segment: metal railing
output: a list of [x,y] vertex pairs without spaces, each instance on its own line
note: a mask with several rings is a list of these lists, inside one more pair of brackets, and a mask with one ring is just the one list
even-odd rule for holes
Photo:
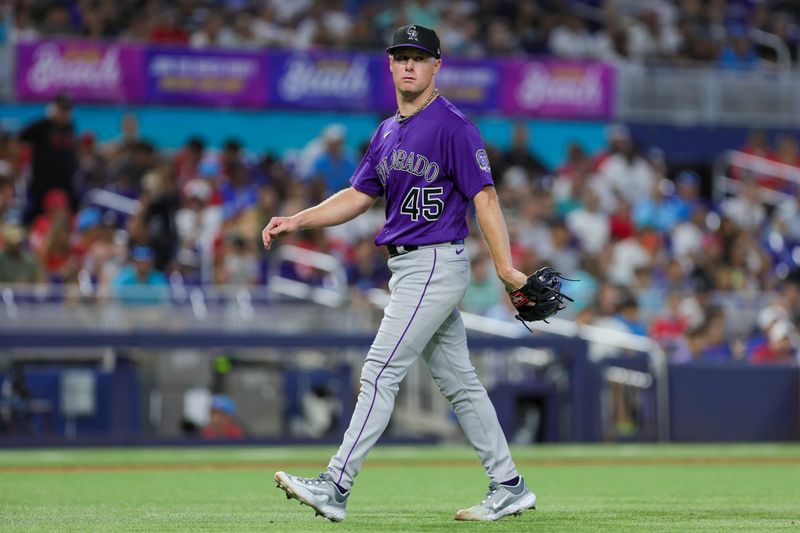
[[[343,265],[336,257],[319,252],[305,249],[291,245],[280,245],[270,256],[270,274],[267,285],[272,292],[286,296],[310,300],[316,303],[333,307],[338,307],[345,303],[348,295],[347,276]],[[281,264],[287,262],[308,269],[314,269],[325,274],[323,278],[324,282],[323,286],[316,286],[281,275]]]
[[[669,437],[669,412],[667,370],[667,356],[663,349],[652,339],[614,330],[586,325],[580,325],[572,321],[555,317],[549,320],[548,324],[537,322],[529,324],[536,333],[581,339],[593,344],[597,344],[613,348],[612,352],[637,351],[648,355],[650,363],[650,380],[644,380],[644,385],[637,385],[630,380],[623,380],[622,385],[644,388],[656,387],[658,418],[657,434],[660,441],[667,441]],[[424,374],[418,364],[416,370],[410,370],[405,387],[430,390],[419,390],[399,396],[396,405],[397,416],[407,420],[415,420],[426,428],[435,427],[436,423],[420,409],[420,398],[434,396],[433,390],[435,386],[430,380],[422,378]],[[461,317],[468,332],[506,338],[519,338],[529,333],[518,323],[500,320],[462,311]],[[385,290],[373,289],[368,294],[369,301],[379,310],[384,309],[389,301],[389,295]],[[636,372],[616,367],[609,367],[604,375],[606,381],[614,381],[614,377],[622,374],[628,376]],[[520,349],[528,352],[535,360],[540,360],[540,350],[530,349]],[[334,306],[339,305],[333,302],[318,301],[324,304]],[[439,402],[440,410],[450,408],[443,403]],[[442,416],[443,412],[432,414]],[[543,358],[548,363],[548,357]]]
[[[348,331],[348,326],[359,322],[365,330],[364,317],[350,307],[345,272],[340,262],[332,256],[284,244],[273,252],[272,273],[266,287],[195,287],[173,286],[159,305],[130,305],[95,294],[88,294],[77,286],[4,287],[0,294],[0,315],[5,315],[0,322],[0,330],[13,331],[36,324],[41,328],[72,330],[134,331],[139,330],[224,332],[251,331]],[[659,440],[668,440],[668,417],[666,357],[662,349],[651,339],[591,326],[580,326],[569,320],[554,318],[547,324],[531,324],[536,333],[579,339],[614,348],[613,352],[637,351],[649,355],[651,379],[644,388],[655,386],[659,421],[657,432]],[[399,396],[397,403],[398,416],[430,430],[447,417],[449,407],[444,402],[432,400],[424,410],[420,398],[438,398],[434,384],[425,377],[423,369],[418,365],[409,374],[405,387],[408,392]],[[465,312],[461,315],[468,332],[494,337],[517,339],[529,334],[521,325]],[[329,281],[326,287],[314,286],[279,275],[279,264],[288,262],[324,271]],[[518,348],[513,357],[542,368],[553,363],[553,358],[541,350],[532,348]],[[373,316],[379,315],[388,302],[388,292],[374,289],[367,294],[373,308]],[[631,371],[611,368],[604,375],[610,383],[621,373],[628,375]],[[280,305],[272,305],[282,297]],[[309,300],[318,305],[307,305]]]
[[734,72],[710,68],[695,67],[644,66],[640,69],[619,69],[616,107],[618,120],[625,121],[685,125],[703,124],[714,125],[738,125],[750,127],[767,126],[793,126],[800,122],[800,75],[778,75],[774,72],[759,70],[744,72]]
[[787,44],[781,37],[775,34],[751,27],[748,31],[749,38],[756,44],[765,47],[771,48],[775,52],[776,58],[776,64],[779,71],[783,74],[788,74],[792,71],[791,53]]
[[[89,331],[122,332],[161,331],[166,333],[193,331],[199,334],[224,336],[257,331],[261,333],[345,332],[372,333],[389,299],[386,290],[374,289],[366,294],[370,307],[366,310],[352,303],[343,266],[334,256],[283,244],[272,252],[271,275],[266,286],[185,286],[179,283],[172,285],[162,301],[151,305],[127,305],[89,285],[53,286],[7,286],[0,289],[0,333],[55,330],[76,332]],[[603,388],[626,387],[639,393],[654,394],[656,399],[658,440],[667,440],[669,431],[667,355],[653,339],[598,327],[578,324],[564,318],[553,318],[549,324],[532,323],[535,334],[582,340],[605,349],[588,350],[594,361],[603,364]],[[411,425],[418,424],[420,431],[430,433],[449,413],[448,404],[431,398],[438,398],[435,387],[420,365],[409,372],[405,393],[397,398],[398,415]],[[470,334],[503,339],[520,339],[530,335],[518,322],[498,320],[462,311],[463,323]],[[738,298],[728,306],[736,308],[736,319],[750,317],[733,329],[744,331],[769,294],[750,294],[745,301],[738,292],[734,295],[717,295],[720,303],[729,296]],[[555,364],[554,355],[537,348],[519,347],[505,364],[523,364],[543,371]],[[280,275],[282,263],[291,263],[325,273],[326,285],[316,286]],[[646,372],[603,361],[632,352],[646,354],[649,362]]]
[[[763,203],[773,206],[777,206],[793,199],[800,188],[800,168],[743,152],[733,150],[729,150],[720,155],[715,162],[713,172],[713,193],[715,201],[720,202],[725,196],[740,193],[745,185],[745,181],[753,180],[759,185],[759,195]],[[763,186],[763,179],[769,180],[775,187]]]

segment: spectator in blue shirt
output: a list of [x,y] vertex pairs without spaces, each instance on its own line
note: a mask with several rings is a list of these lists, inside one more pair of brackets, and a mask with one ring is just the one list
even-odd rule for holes
[[748,29],[741,25],[735,25],[730,27],[728,31],[729,39],[728,43],[722,50],[719,61],[719,65],[722,69],[741,72],[750,71],[757,69],[759,65],[759,59],[754,46],[748,34]]
[[638,302],[635,296],[629,292],[625,291],[622,295],[614,318],[626,327],[629,332],[635,335],[643,336],[647,335],[646,327],[639,317],[639,307]]
[[248,176],[248,170],[243,163],[231,168],[226,180],[221,183],[219,188],[222,201],[222,210],[224,220],[228,221],[255,207],[258,202],[258,193],[259,185]]
[[344,127],[327,127],[323,134],[324,150],[318,155],[312,164],[308,177],[316,193],[321,199],[350,186],[349,180],[356,168],[356,162],[345,148],[345,134]]
[[122,304],[136,306],[157,305],[165,301],[169,293],[168,281],[164,273],[155,269],[153,265],[154,255],[152,249],[146,246],[135,246],[131,251],[131,263],[124,267],[114,278],[111,285],[112,293]]
[[694,211],[702,201],[700,197],[700,176],[695,172],[691,170],[683,170],[676,175],[675,180],[675,189],[673,197],[676,204],[677,213],[681,222],[690,220]]
[[661,179],[654,187],[650,197],[634,202],[632,211],[634,222],[638,228],[652,227],[663,233],[668,233],[679,223],[683,221],[685,208],[681,200],[671,195],[673,186],[669,180]]

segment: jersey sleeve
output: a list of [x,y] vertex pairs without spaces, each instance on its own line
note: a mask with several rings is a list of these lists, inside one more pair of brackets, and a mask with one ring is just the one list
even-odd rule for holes
[[488,155],[478,130],[473,124],[465,124],[454,131],[449,140],[448,157],[448,165],[449,171],[458,189],[466,198],[470,199],[487,185],[494,185]]
[[374,197],[384,196],[384,188],[377,173],[373,164],[373,147],[377,133],[372,138],[368,148],[361,161],[350,179],[350,183],[352,187],[359,191]]

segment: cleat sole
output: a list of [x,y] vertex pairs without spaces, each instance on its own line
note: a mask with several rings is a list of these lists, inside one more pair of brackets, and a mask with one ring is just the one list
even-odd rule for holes
[[332,522],[341,522],[345,517],[344,513],[338,514],[325,514],[323,510],[317,508],[312,503],[307,501],[291,487],[289,483],[283,481],[282,475],[286,475],[282,472],[276,472],[274,479],[277,483],[277,487],[286,493],[287,499],[296,499],[301,506],[305,505],[314,509],[316,516],[320,516]]

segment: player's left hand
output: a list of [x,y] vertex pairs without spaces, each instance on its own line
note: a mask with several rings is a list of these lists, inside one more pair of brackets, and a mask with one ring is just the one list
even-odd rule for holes
[[274,239],[279,236],[282,235],[294,233],[298,228],[298,221],[293,217],[273,217],[267,225],[262,231],[262,241],[265,249],[269,250]]

